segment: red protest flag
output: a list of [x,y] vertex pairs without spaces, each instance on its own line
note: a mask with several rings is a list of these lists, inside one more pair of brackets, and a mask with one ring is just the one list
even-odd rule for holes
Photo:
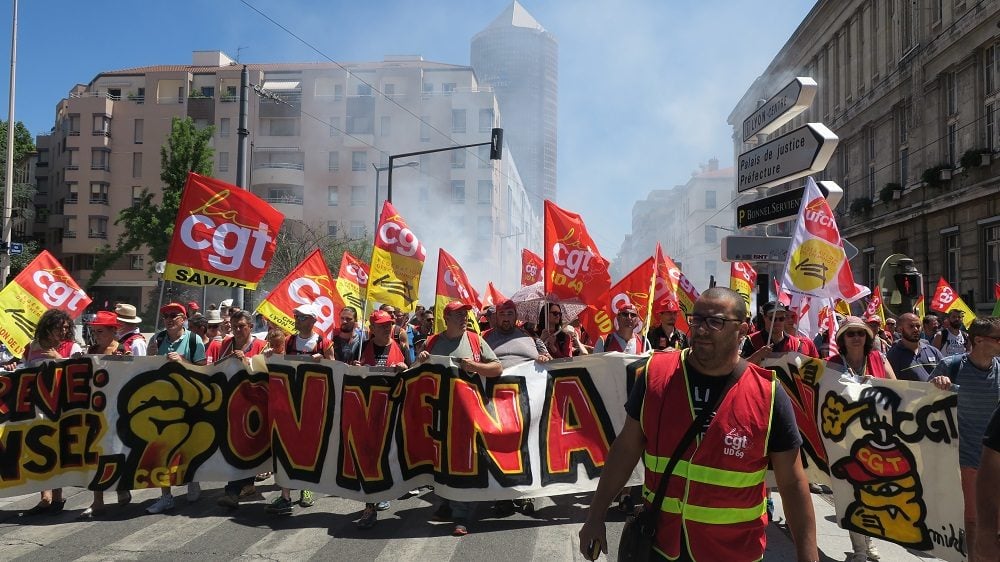
[[609,262],[601,256],[594,242],[588,233],[580,215],[561,209],[549,200],[544,201],[544,266],[545,278],[544,289],[546,294],[566,300],[599,305],[601,296],[610,288],[611,282],[608,270]]
[[754,288],[756,287],[757,273],[750,262],[731,262],[731,267],[730,288],[737,292],[743,297],[746,307],[747,313],[752,315],[751,302]]
[[967,329],[976,317],[975,313],[969,308],[963,300],[943,277],[941,277],[936,288],[930,304],[931,310],[939,312],[947,313],[953,310],[959,310],[964,313],[963,322]]
[[[681,312],[677,317],[676,328],[685,333],[689,330],[685,315],[693,311],[694,304],[700,294],[694,287],[671,258],[663,252],[662,247],[657,243],[655,260],[656,274],[654,294],[654,311],[658,309],[668,300],[672,300],[678,304]],[[659,318],[654,316],[653,322],[654,326],[659,324]]]
[[499,303],[507,299],[501,292],[496,289],[492,282],[488,282],[486,290],[480,306],[484,309],[490,306],[495,306]]
[[219,180],[190,172],[181,199],[171,244],[168,252],[163,280],[199,286],[219,286],[255,288],[266,272],[276,247],[276,235],[284,219],[283,215],[257,196],[238,187]]
[[370,281],[368,289],[368,299],[391,305],[402,311],[412,311],[418,297],[419,283],[424,261],[426,257],[426,249],[391,203],[386,201],[383,206],[376,234],[370,270]]
[[364,313],[364,303],[366,298],[369,275],[369,266],[345,250],[336,282],[336,287],[340,296],[346,304],[354,308],[360,318]]
[[444,319],[444,309],[448,303],[456,300],[475,308],[479,307],[478,297],[462,268],[454,258],[443,249],[439,249],[437,280],[435,304],[435,331],[439,332],[445,330]]
[[621,309],[630,305],[634,305],[640,316],[640,322],[636,329],[636,333],[644,333],[648,330],[651,310],[655,268],[655,260],[650,257],[626,275],[613,286],[609,290],[605,295],[600,306],[594,306],[593,321],[592,327],[596,331],[590,331],[591,326],[587,326],[589,335],[594,338],[603,337],[615,330],[616,316]]
[[527,286],[532,285],[540,281],[542,276],[544,263],[541,257],[527,249],[522,249],[521,284],[521,286]]
[[330,273],[320,250],[316,249],[308,256],[279,283],[258,306],[257,311],[273,323],[289,333],[295,333],[294,309],[303,304],[314,304],[317,310],[318,316],[313,330],[327,338],[332,338],[339,327],[338,313],[345,305],[337,289],[336,281]]

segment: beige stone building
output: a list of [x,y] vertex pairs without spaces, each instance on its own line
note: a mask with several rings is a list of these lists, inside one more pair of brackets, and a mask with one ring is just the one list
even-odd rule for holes
[[711,276],[720,285],[729,286],[729,265],[721,261],[721,241],[734,227],[734,214],[727,209],[735,194],[733,168],[719,168],[719,161],[713,158],[692,175],[684,185],[651,191],[645,200],[639,201],[633,205],[631,230],[624,240],[614,261],[612,272],[613,283],[625,275],[654,253],[657,241],[699,291],[708,288]]
[[[425,61],[416,55],[365,63],[249,64],[250,82],[276,95],[278,101],[250,93],[249,113],[251,153],[247,162],[250,189],[286,215],[286,229],[307,226],[336,237],[370,238],[386,189],[387,173],[379,173],[380,193],[376,202],[376,166],[386,167],[389,155],[489,141],[491,128],[503,125],[492,90],[479,86],[471,67]],[[118,238],[115,218],[145,190],[160,190],[160,149],[174,117],[192,117],[199,126],[214,126],[214,176],[234,183],[236,178],[238,117],[241,67],[220,51],[198,51],[190,65],[165,65],[101,72],[87,85],[76,85],[57,106],[53,131],[38,137],[37,185],[39,206],[49,213],[35,233],[80,282],[88,279],[97,248]],[[479,287],[489,280],[515,287],[518,267],[504,274],[499,265],[518,263],[521,247],[540,247],[540,217],[524,191],[511,152],[505,149],[502,161],[490,161],[488,145],[477,149],[453,150],[410,159],[413,164],[393,171],[393,202],[428,247],[428,271],[435,266],[438,245],[456,256]],[[121,299],[144,306],[156,279],[148,273],[148,258],[140,252],[117,264],[90,292],[98,306]],[[433,292],[433,273],[425,273],[424,287]]]
[[[741,124],[761,99],[769,98],[796,76],[814,77],[819,90],[812,107],[771,136],[778,135],[809,122],[823,122],[840,137],[840,145],[825,172],[816,179],[834,180],[844,188],[845,196],[837,211],[842,234],[862,251],[851,263],[857,280],[870,286],[878,282],[879,269],[890,254],[907,253],[924,276],[924,294],[932,293],[939,277],[945,277],[970,305],[984,312],[993,307],[993,283],[1000,281],[1000,128],[1000,2],[969,0],[944,0],[913,2],[906,0],[820,0],[734,109],[728,120],[733,129],[736,154],[753,145],[742,143]],[[803,184],[797,181],[773,189],[782,190]]]

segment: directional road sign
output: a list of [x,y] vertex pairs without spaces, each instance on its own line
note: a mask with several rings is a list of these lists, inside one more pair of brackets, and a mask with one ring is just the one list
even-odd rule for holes
[[817,89],[817,83],[810,77],[798,77],[775,95],[769,99],[748,117],[743,121],[743,137],[744,143],[759,134],[768,134],[776,130],[810,106],[815,96]]
[[806,125],[739,155],[738,178],[738,193],[761,187],[769,187],[821,171],[825,168],[840,139],[822,123],[808,123]]
[[[738,206],[736,215],[738,228],[743,228],[761,223],[774,224],[793,220],[797,215],[805,188],[801,187],[767,197],[757,199],[746,204]],[[832,208],[838,204],[843,195],[843,191],[835,181],[820,181],[818,186]]]
[[[786,263],[792,237],[779,237],[745,236],[725,236],[722,241],[722,261],[730,262],[739,261],[777,263]],[[858,248],[846,240],[843,240],[846,255],[849,260],[858,255]]]

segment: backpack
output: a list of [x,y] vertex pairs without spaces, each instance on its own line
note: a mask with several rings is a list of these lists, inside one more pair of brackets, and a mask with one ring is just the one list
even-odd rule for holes
[[131,355],[131,343],[137,339],[145,340],[144,336],[140,333],[132,332],[122,338],[118,339],[119,347],[114,354],[121,355]]

